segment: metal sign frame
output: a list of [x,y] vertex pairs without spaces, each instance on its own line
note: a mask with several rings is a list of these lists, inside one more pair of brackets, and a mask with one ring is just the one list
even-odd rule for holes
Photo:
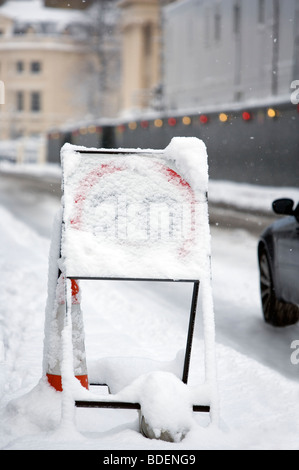
[[[184,363],[182,374],[182,382],[186,384],[188,383],[193,338],[197,307],[199,292],[200,280],[175,281],[155,279],[135,279],[89,278],[75,277],[77,278],[67,278],[71,280],[106,280],[111,281],[115,280],[120,281],[138,281],[142,282],[146,281],[151,282],[171,282],[182,283],[186,282],[193,283],[193,291],[190,311],[188,331],[186,345]],[[83,408],[107,408],[130,409],[140,410],[140,404],[136,403],[113,401],[103,401],[75,400],[75,406]],[[210,406],[200,405],[193,405],[193,412],[203,412],[207,413],[210,412]],[[99,386],[109,386],[109,384],[96,383],[92,383],[88,385]]]
[[[82,280],[113,281],[129,281],[146,282],[193,283],[193,289],[189,319],[184,362],[182,374],[182,382],[186,384],[188,383],[188,379],[190,366],[193,338],[200,284],[200,279],[183,279],[175,280],[171,279],[149,278],[98,277],[74,276],[66,276],[66,279],[78,281]],[[102,400],[98,401],[94,400],[83,400],[75,400],[75,406],[79,408],[105,408],[128,409],[140,410],[142,406],[138,403],[127,402],[112,400]],[[99,149],[101,150],[88,149],[84,150],[76,149],[76,153],[83,154],[103,154],[120,155],[124,156],[127,154],[149,154],[149,151],[141,150],[130,150],[132,149],[119,150]],[[193,412],[197,412],[210,413],[210,405],[193,404]],[[109,386],[109,384],[97,383],[90,383],[91,386]],[[66,294],[65,298],[66,310],[67,312],[67,300],[69,297],[67,293],[68,287],[66,285]]]

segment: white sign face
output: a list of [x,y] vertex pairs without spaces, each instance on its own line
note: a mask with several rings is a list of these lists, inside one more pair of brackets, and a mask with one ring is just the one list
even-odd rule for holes
[[200,278],[201,271],[208,255],[206,247],[207,208],[206,197],[196,192],[161,151],[114,151],[82,151],[70,148],[62,152],[64,195],[64,225],[62,241],[62,257],[64,261],[67,277],[137,279],[184,280],[196,280]]

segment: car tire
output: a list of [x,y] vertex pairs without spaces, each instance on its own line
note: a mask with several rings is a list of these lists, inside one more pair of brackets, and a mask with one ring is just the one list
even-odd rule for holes
[[292,325],[298,322],[299,318],[299,308],[295,305],[278,300],[276,296],[271,269],[270,263],[265,249],[262,249],[259,258],[260,284],[261,299],[264,317],[265,322],[276,327],[284,327]]

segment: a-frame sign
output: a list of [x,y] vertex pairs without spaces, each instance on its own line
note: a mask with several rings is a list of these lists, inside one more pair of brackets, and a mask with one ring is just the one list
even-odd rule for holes
[[[190,362],[194,326],[200,289],[205,345],[205,375],[211,397],[203,403],[197,402],[193,404],[193,411],[205,412],[216,411],[214,331],[214,316],[211,287],[210,238],[207,195],[208,187],[208,169],[206,148],[202,141],[195,138],[175,138],[165,150],[121,149],[117,150],[97,149],[88,149],[67,144],[62,148],[63,194],[61,235],[58,261],[58,289],[61,299],[51,304],[48,315],[55,317],[58,304],[66,316],[69,310],[78,329],[83,328],[78,285],[80,280],[105,280],[183,282],[193,283],[193,287],[184,363],[181,378],[187,385]],[[50,350],[53,339],[46,342],[44,362],[49,382],[59,390],[63,387],[63,371],[59,370],[59,360],[57,351]],[[120,401],[117,396],[111,395],[100,400],[91,396],[87,398],[74,398],[76,407],[99,407],[140,409],[140,404],[128,401]],[[88,388],[88,374],[83,360],[74,374],[84,387]],[[73,345],[74,357],[78,347],[82,359],[83,344]],[[56,319],[56,323],[61,324],[62,320]],[[48,317],[48,325],[52,324]],[[58,251],[56,242],[56,256]]]

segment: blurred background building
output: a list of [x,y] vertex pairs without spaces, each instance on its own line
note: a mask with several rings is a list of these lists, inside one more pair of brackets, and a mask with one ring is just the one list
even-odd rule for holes
[[6,86],[6,105],[1,107],[1,136],[6,138],[43,132],[66,122],[92,118],[139,116],[149,111],[200,110],[204,107],[290,96],[290,83],[299,76],[299,0],[144,0],[6,0],[0,8],[0,78]]
[[[0,79],[5,87],[5,105],[0,104],[0,139],[8,139],[39,134],[46,135],[48,143],[48,160],[58,161],[60,147],[66,141],[81,145],[103,147],[138,147],[163,148],[174,135],[192,135],[203,139],[209,146],[211,170],[214,177],[229,177],[231,168],[235,168],[235,178],[242,181],[245,173],[251,181],[274,182],[274,167],[277,183],[290,181],[290,169],[297,165],[299,147],[297,106],[291,103],[292,83],[299,78],[299,0],[5,0],[0,7]],[[243,161],[233,161],[242,152]],[[292,176],[292,184],[296,184],[297,178]],[[282,165],[285,171],[284,180],[281,171]]]
[[123,39],[122,44],[122,93],[121,110],[123,114],[130,113],[135,113],[141,110],[148,109],[151,105],[156,90],[159,85],[161,74],[160,66],[161,42],[161,34],[160,9],[159,0],[123,0],[119,3],[119,7],[122,11],[121,24],[121,30]]
[[114,29],[115,15],[104,18],[102,9],[95,8],[81,11],[68,8],[53,8],[55,2],[50,0],[45,4],[53,4],[52,8],[44,5],[43,0],[6,1],[0,8],[0,78],[5,85],[5,104],[0,107],[0,139],[9,139],[46,133],[50,128],[57,127],[71,120],[75,122],[83,118],[115,114],[118,108],[118,99],[114,92],[113,86],[114,80],[108,80],[107,69],[108,55],[113,56],[113,63],[110,64],[112,77],[117,77],[117,92],[118,94],[119,66],[117,38],[113,35],[110,41],[107,32],[108,28]]
[[165,107],[170,110],[191,109],[201,109],[208,106],[218,106],[236,103],[260,102],[274,98],[289,99],[291,82],[299,77],[299,0],[183,0],[164,8],[164,73]]

